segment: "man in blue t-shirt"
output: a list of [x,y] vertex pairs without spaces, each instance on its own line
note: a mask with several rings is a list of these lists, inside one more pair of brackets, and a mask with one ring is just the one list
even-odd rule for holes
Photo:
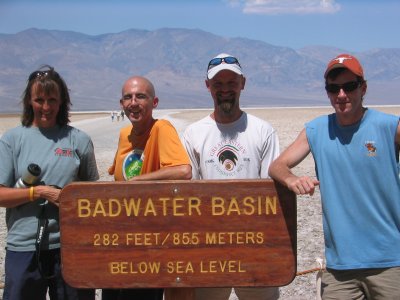
[[[296,139],[270,166],[269,173],[272,178],[282,183],[297,194],[313,194],[316,186],[320,187],[323,212],[323,220],[327,268],[322,277],[321,299],[399,299],[400,291],[400,188],[398,156],[397,150],[400,143],[400,132],[399,117],[367,108],[362,104],[367,88],[362,66],[354,56],[342,53],[329,62],[325,74],[325,88],[335,113],[317,118],[308,123]],[[311,151],[316,167],[317,179],[306,176],[296,176],[290,170],[304,159]]]

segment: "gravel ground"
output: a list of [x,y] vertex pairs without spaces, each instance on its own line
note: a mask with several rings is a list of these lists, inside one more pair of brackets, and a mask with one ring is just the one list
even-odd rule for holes
[[[321,209],[319,198],[319,190],[312,196],[302,196],[297,199],[297,271],[301,272],[312,269],[317,267],[316,259],[324,257]],[[107,174],[107,169],[112,161],[118,138],[118,132],[120,128],[128,124],[128,120],[111,122],[110,114],[96,115],[73,115],[72,120],[72,125],[82,129],[91,135],[95,146],[96,156],[102,181],[108,181],[113,179]],[[281,151],[287,147],[304,127],[304,123],[320,115],[330,113],[332,108],[292,108],[246,109],[246,111],[268,121],[278,131],[280,142]],[[280,299],[291,300],[316,299],[316,271],[303,275],[299,275],[288,285],[280,288]],[[155,110],[155,116],[169,119],[181,134],[187,125],[199,119],[208,114],[211,110]],[[6,230],[4,223],[4,209],[0,209],[0,275],[3,280],[3,267]],[[296,174],[315,176],[313,160],[310,156],[293,170]],[[6,130],[18,124],[19,120],[14,116],[0,116],[1,121],[0,128],[0,135]],[[376,109],[395,114],[400,116],[400,107],[380,107]],[[238,299],[233,292],[229,300]]]

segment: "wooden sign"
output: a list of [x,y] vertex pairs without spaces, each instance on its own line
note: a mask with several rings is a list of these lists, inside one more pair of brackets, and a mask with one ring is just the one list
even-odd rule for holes
[[60,215],[62,268],[65,280],[72,286],[82,288],[139,288],[174,287],[279,286],[287,285],[294,279],[296,271],[296,198],[293,193],[275,184],[272,180],[194,180],[186,181],[101,182],[91,183],[72,183],[61,191]]

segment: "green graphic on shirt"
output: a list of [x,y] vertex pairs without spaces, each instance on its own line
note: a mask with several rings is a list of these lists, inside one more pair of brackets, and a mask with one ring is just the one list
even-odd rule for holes
[[124,160],[123,165],[123,175],[126,181],[127,180],[128,180],[135,176],[141,175],[140,174],[143,163],[143,151],[141,150],[136,149],[129,153]]

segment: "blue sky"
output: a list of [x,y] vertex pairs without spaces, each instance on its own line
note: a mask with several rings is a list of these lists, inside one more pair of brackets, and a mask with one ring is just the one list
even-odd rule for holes
[[400,27],[400,0],[213,0],[190,1],[158,0],[13,0],[0,0],[0,33],[15,33],[30,28],[69,30],[94,35],[119,32],[129,29],[140,29],[153,30],[161,28],[178,28],[199,29],[225,37],[241,37],[265,41],[273,45],[290,47],[296,49],[311,45],[321,45],[332,46],[355,52],[378,48],[400,48],[400,39],[397,32]]

